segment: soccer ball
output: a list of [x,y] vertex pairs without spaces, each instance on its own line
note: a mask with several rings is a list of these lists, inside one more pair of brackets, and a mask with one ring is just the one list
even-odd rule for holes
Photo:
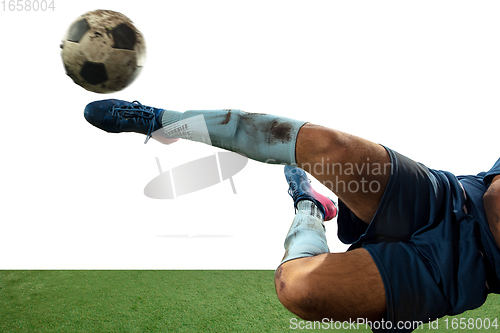
[[75,83],[90,91],[101,93],[109,93],[121,90],[130,84],[139,74],[144,64],[146,51],[145,42],[143,36],[130,19],[121,13],[108,10],[95,10],[82,15],[71,24],[64,37],[61,46],[61,54],[66,73]]

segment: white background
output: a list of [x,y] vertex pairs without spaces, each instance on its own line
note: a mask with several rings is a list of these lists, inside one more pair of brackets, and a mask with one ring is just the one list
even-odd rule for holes
[[[497,130],[500,104],[500,4],[496,1],[182,1],[80,1],[54,0],[55,10],[43,12],[12,12],[0,9],[1,50],[0,55],[1,166],[0,269],[275,269],[282,257],[284,237],[295,214],[281,167],[251,162],[233,179],[238,193],[233,195],[229,181],[174,200],[152,200],[143,195],[144,186],[159,173],[155,158],[159,158],[164,170],[213,154],[217,148],[185,141],[167,147],[153,140],[144,146],[142,134],[108,134],[89,125],[82,115],[86,103],[103,98],[137,99],[144,104],[174,110],[236,108],[250,112],[271,113],[323,124],[381,143],[433,168],[449,170],[457,174],[474,174],[489,169],[500,155]],[[99,95],[80,88],[65,75],[60,56],[59,44],[70,23],[83,13],[96,9],[112,9],[129,16],[145,36],[148,51],[146,66],[137,80],[128,88],[112,95]],[[337,240],[335,221],[327,224],[329,243],[333,253],[347,249]],[[319,191],[328,195],[328,190],[316,185]]]

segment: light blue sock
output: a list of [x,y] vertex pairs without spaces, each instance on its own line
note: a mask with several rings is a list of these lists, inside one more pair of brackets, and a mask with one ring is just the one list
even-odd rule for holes
[[323,217],[321,212],[313,202],[308,200],[302,200],[297,205],[298,210],[285,240],[285,255],[281,263],[281,264],[290,260],[305,257],[312,257],[321,254],[330,252],[327,243],[323,221]]
[[[165,111],[162,116],[162,124],[174,137],[176,132],[188,133],[181,138],[186,138],[194,141],[203,142],[238,153],[255,160],[273,164],[296,164],[295,148],[298,131],[306,122],[292,119],[265,114],[248,113],[240,110],[196,110],[184,112]],[[190,124],[190,118],[198,118],[202,115],[209,135],[209,142],[198,132],[197,127]]]

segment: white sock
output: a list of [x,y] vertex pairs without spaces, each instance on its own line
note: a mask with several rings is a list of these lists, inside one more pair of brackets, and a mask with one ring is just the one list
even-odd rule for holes
[[294,259],[305,257],[312,257],[321,254],[330,252],[327,243],[323,221],[323,215],[314,202],[307,200],[302,200],[297,205],[297,212],[290,229],[286,237],[284,246],[286,251],[283,259],[281,263]]
[[[187,112],[165,111],[162,116],[162,123],[165,130],[172,133],[173,137],[179,137],[198,142],[202,142],[238,153],[255,160],[272,164],[296,164],[295,151],[296,141],[299,130],[306,122],[267,114],[246,113],[240,110],[192,110]],[[203,125],[199,126],[199,121],[194,119],[201,116]],[[198,128],[204,128],[201,132]]]

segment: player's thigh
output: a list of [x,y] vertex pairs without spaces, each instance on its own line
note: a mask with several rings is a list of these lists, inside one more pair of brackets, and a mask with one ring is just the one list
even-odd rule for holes
[[321,320],[325,318],[342,321],[359,318],[367,318],[371,320],[379,320],[384,316],[386,309],[386,299],[383,281],[375,263],[367,250],[361,248],[343,253],[330,253],[312,257],[300,258],[286,262],[277,269],[275,277],[276,290],[279,298],[285,307],[303,319],[310,320]]
[[296,150],[296,159],[299,166],[317,179],[336,194],[354,213],[366,223],[370,222],[378,207],[391,174],[391,161],[388,153],[384,147],[380,145],[359,137],[336,130],[308,123],[302,127],[298,134]]

